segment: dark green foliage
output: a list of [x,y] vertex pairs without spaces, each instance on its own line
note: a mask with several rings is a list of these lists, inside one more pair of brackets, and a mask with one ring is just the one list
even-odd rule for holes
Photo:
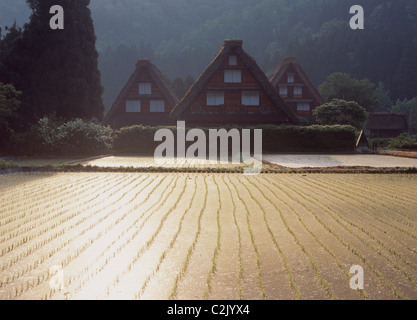
[[183,79],[179,77],[177,78],[172,81],[172,87],[175,93],[180,100],[187,92],[194,83],[195,81],[193,77],[189,75],[184,79]]
[[375,85],[371,83],[368,79],[359,80],[353,79],[350,75],[342,73],[333,73],[326,79],[328,80],[319,86],[319,91],[326,102],[330,102],[334,99],[339,99],[347,101],[355,101],[369,112],[375,111],[378,107],[378,98],[375,89]]
[[[228,130],[235,128],[240,131],[243,129],[263,129],[263,153],[306,152],[353,152],[356,140],[356,129],[350,126],[313,126],[307,127],[285,126],[271,126],[249,127],[227,127],[224,129]],[[114,147],[114,151],[120,153],[138,153],[153,154],[156,147],[162,142],[155,142],[154,137],[155,133],[160,127],[133,126],[120,129],[115,132]],[[202,128],[206,133],[207,140],[209,136],[208,133],[209,128]],[[176,127],[170,127],[175,136],[176,138]],[[187,147],[194,142],[186,142]]]
[[17,165],[11,161],[8,161],[0,159],[0,170],[3,170],[15,168],[17,167]]
[[[98,70],[98,54],[95,48],[95,33],[90,11],[88,7],[90,0],[82,0],[75,1],[67,0],[27,0],[28,4],[33,11],[29,23],[25,26],[21,36],[14,36],[15,40],[4,60],[4,66],[9,74],[15,75],[13,81],[17,88],[23,91],[22,105],[19,111],[19,130],[23,131],[28,128],[28,124],[34,123],[43,116],[54,114],[58,117],[66,119],[80,118],[87,119],[94,117],[102,119],[104,107],[101,98],[103,89],[100,82],[100,74]],[[49,23],[52,16],[49,11],[52,5],[60,5],[64,8],[65,26],[64,30],[51,30]]]
[[362,128],[363,125],[368,118],[368,114],[365,109],[355,102],[351,101],[339,100],[336,99],[332,101],[316,108],[313,112],[313,114],[318,122],[323,125],[350,125],[358,129]]
[[37,129],[41,142],[42,148],[45,152],[57,154],[98,154],[109,151],[111,149],[113,141],[112,135],[113,131],[109,128],[97,123],[90,122],[81,119],[77,119],[67,122],[60,122],[46,117],[39,120],[39,123]]
[[0,151],[4,151],[7,147],[11,136],[14,132],[9,123],[14,120],[16,116],[17,111],[20,105],[20,97],[22,92],[16,90],[14,86],[10,84],[4,84],[0,82]]
[[395,106],[392,107],[392,112],[397,113],[404,113],[406,114],[408,119],[409,133],[412,134],[417,134],[417,97],[414,98],[409,100],[407,99],[402,100],[398,100]]
[[383,138],[371,139],[370,141],[370,145],[376,143],[379,149],[390,150],[417,150],[417,139],[413,138],[407,134],[405,133],[404,133],[399,136],[395,138]]

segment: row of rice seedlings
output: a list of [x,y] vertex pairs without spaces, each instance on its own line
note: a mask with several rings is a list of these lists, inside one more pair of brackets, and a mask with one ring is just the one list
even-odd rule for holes
[[[5,266],[10,267],[22,258],[34,253],[56,238],[56,236],[52,235],[48,237],[47,233],[50,232],[59,227],[58,231],[55,232],[55,235],[62,235],[62,231],[64,227],[64,222],[70,221],[74,218],[77,217],[81,218],[75,224],[81,223],[81,221],[85,221],[86,218],[79,217],[80,211],[73,212],[72,207],[67,207],[66,209],[59,212],[54,215],[50,216],[46,215],[47,216],[46,221],[48,224],[46,228],[39,230],[35,230],[31,232],[31,236],[26,239],[31,240],[35,238],[38,240],[34,243],[30,242],[30,246],[25,250],[20,252],[18,256],[13,258],[13,263],[11,264],[3,265],[0,269],[3,270]],[[87,198],[88,199],[84,199],[84,204],[91,203],[91,199]],[[53,219],[58,217],[62,220],[52,223]],[[61,216],[66,213],[69,215],[64,218]],[[68,233],[72,228],[68,226],[67,231]],[[111,191],[111,186],[106,189]],[[18,243],[17,247],[24,243]],[[12,249],[13,249],[15,244],[12,244]]]
[[[394,296],[400,299],[407,299],[406,295],[402,292],[394,285],[382,275],[382,274],[370,261],[362,252],[353,246],[349,243],[343,240],[338,233],[332,230],[328,225],[328,224],[321,219],[318,214],[311,210],[308,210],[322,226],[332,235],[345,247],[356,256],[361,260],[361,262],[368,266],[370,269],[376,276],[382,285],[392,292]],[[334,211],[330,207],[326,205],[321,201],[313,197],[309,193],[308,198],[295,188],[288,187],[290,186],[285,184],[285,187],[291,190],[308,203],[312,202],[321,207],[323,213],[325,213],[345,228],[345,225],[338,220],[334,219]],[[283,192],[294,201],[299,201],[299,199],[293,197],[286,191],[276,183],[271,183]],[[279,182],[282,184],[282,181]]]
[[[140,220],[147,214],[149,215],[143,221],[141,226],[139,226],[131,236],[129,236],[127,240],[120,245],[115,249],[113,251],[113,255],[107,253],[107,257],[105,262],[100,264],[96,269],[95,273],[101,272],[104,268],[110,261],[116,257],[116,254],[120,253],[124,247],[128,245],[139,233],[148,219],[150,218],[155,211],[163,205],[164,201],[157,201],[149,210],[149,211],[144,213],[133,222],[126,230],[126,234],[132,229],[137,226]],[[94,277],[87,275],[87,279],[84,279],[77,289],[79,289],[87,282]],[[94,263],[98,263],[98,259],[104,256],[105,250],[88,266],[90,266]],[[163,179],[154,187],[153,191],[161,184],[164,179]],[[78,274],[77,279],[83,276],[82,274]],[[169,194],[173,192],[175,188],[172,188]],[[177,182],[178,178],[177,178],[174,185],[175,187]],[[164,198],[162,194],[160,200]],[[149,192],[148,196],[153,193]],[[158,204],[157,208],[153,207]],[[136,205],[133,209],[137,209]],[[118,240],[122,239],[118,236]],[[167,188],[164,192],[167,192]],[[147,197],[145,200],[149,199]],[[143,190],[139,191],[142,192]]]
[[[148,219],[157,211],[155,207],[164,203],[169,196],[174,191],[173,187],[169,193],[167,188],[160,194],[160,196],[148,210],[143,212],[135,221],[129,224],[126,229],[120,230],[118,237],[109,244],[106,249],[102,251],[92,264],[99,264],[96,268],[96,273],[103,271],[105,267],[121,253],[123,249],[133,241],[145,224]],[[146,197],[141,202],[136,204],[130,209],[126,210],[126,206],[124,206],[125,214],[117,220],[118,224],[132,212],[136,210],[148,201],[157,188],[159,188],[166,179],[165,175],[148,193]],[[123,242],[113,249],[113,253],[110,255],[110,249],[116,245],[121,239]],[[118,283],[123,275],[122,274],[118,274],[114,283]],[[139,191],[133,199],[137,198],[139,194],[143,193],[147,186],[140,191]],[[136,227],[136,231],[131,235],[127,236],[130,230]],[[175,178],[172,178],[167,185],[171,185]],[[109,294],[110,285],[109,285],[106,290]],[[140,220],[143,219],[142,223],[139,227]],[[106,259],[100,263],[99,259]],[[133,205],[131,200],[128,205]],[[177,177],[175,180],[175,184],[178,179]],[[122,240],[125,236],[127,239]],[[164,198],[166,192],[167,196]]]
[[[67,190],[77,187],[82,183],[86,184],[93,183],[98,180],[104,179],[97,175],[93,176],[86,180],[77,175],[77,181],[69,181],[65,184],[62,183],[62,177],[61,177],[52,181],[41,181],[35,181],[31,182],[30,187],[33,194],[23,194],[20,190],[20,186],[13,189],[7,192],[8,196],[7,199],[2,200],[4,204],[1,210],[4,214],[0,218],[0,219],[7,218],[10,214],[14,215],[18,211],[24,211],[31,208],[45,203],[46,199],[60,197],[67,194]],[[2,221],[0,225],[4,224]]]
[[[339,197],[340,193],[335,190],[333,193],[330,189],[326,189],[317,187],[317,183],[313,185],[306,181],[302,184],[306,186],[311,186],[313,192],[315,192],[319,189],[328,193],[331,192],[332,194],[332,199],[330,199],[323,194],[319,194],[329,201],[334,202],[334,198],[339,199],[342,203],[342,208],[347,201],[349,203],[360,212],[356,217],[362,224],[370,226],[376,229],[381,232],[386,236],[391,238],[398,242],[409,250],[415,254],[416,250],[400,239],[396,237],[394,237],[389,233],[387,233],[386,229],[382,229],[372,223],[374,217],[374,213],[372,210],[368,210],[367,206],[363,207],[364,206],[360,207],[354,203],[354,199],[352,197],[348,197],[347,199]],[[405,258],[394,249],[385,245],[386,244],[373,235],[366,229],[362,228],[362,232],[368,233],[371,238],[376,241],[381,245],[383,245],[388,252],[395,255],[406,264],[410,264]],[[370,221],[363,219],[363,213],[367,213],[371,217]],[[391,226],[391,225],[383,219],[383,224],[386,225]],[[347,222],[352,225],[352,221]]]
[[[135,299],[140,299],[141,295],[145,292],[147,286],[152,277],[160,270],[160,268],[168,253],[173,247],[182,229],[183,222],[185,217],[190,210],[194,201],[197,190],[197,180],[195,176],[194,178],[193,193],[188,205],[180,219],[178,227],[176,231],[169,244],[160,256],[156,265],[153,271],[149,274],[141,288],[138,293],[135,294]],[[174,285],[171,291],[170,297],[168,298],[172,299],[175,294],[178,282],[179,277],[178,273],[174,281]],[[197,238],[200,231],[200,224],[201,212],[199,217],[196,235],[193,243],[195,243]],[[189,249],[187,256],[185,260],[188,261],[189,255],[191,253]],[[184,263],[182,269],[180,272],[181,273],[185,270]],[[204,176],[204,181],[207,186],[206,182]],[[204,210],[204,206],[202,210]],[[190,248],[193,246],[192,244]]]
[[[112,211],[105,216],[101,217],[98,221],[96,221],[90,224],[75,236],[72,238],[65,241],[61,241],[57,246],[50,247],[48,252],[43,253],[43,255],[37,260],[40,264],[62,250],[65,247],[75,240],[79,240],[80,237],[88,231],[90,231],[93,227],[106,220],[110,216]],[[102,235],[99,233],[95,238],[91,237],[82,245],[77,248],[71,259],[74,259],[80,255],[87,248]],[[18,273],[14,280],[26,274],[26,272]],[[116,192],[111,186],[108,190],[112,190],[112,195]],[[95,217],[95,214],[90,214],[89,218]],[[47,239],[47,242],[50,242],[56,238],[51,239]],[[48,280],[48,277],[44,277],[45,281]],[[64,229],[61,235],[65,233]],[[124,188],[122,187],[119,189],[121,190]],[[100,211],[99,208],[96,213]],[[68,258],[63,261],[69,260]],[[50,272],[47,269],[46,272]]]
[[[320,271],[311,254],[304,245],[298,238],[296,234],[289,225],[283,214],[281,209],[276,206],[276,204],[271,201],[266,197],[261,190],[261,194],[265,200],[267,200],[275,209],[279,213],[281,220],[289,233],[290,233],[294,240],[308,259],[311,266],[313,270],[314,270],[319,281],[325,291],[331,299],[337,299],[333,292],[332,286],[325,280]],[[251,190],[247,187],[246,183],[241,183],[248,192],[251,197],[258,205],[263,212],[263,207],[261,203],[258,198],[254,196]],[[256,187],[253,183],[251,183],[250,179],[246,179],[248,183]]]
[[[376,175],[372,174],[373,175],[361,175],[361,179],[359,179],[354,175],[344,175],[343,179],[348,183],[355,185],[359,185],[363,188],[369,192],[375,193],[373,192],[383,193],[388,196],[391,194],[387,191],[393,188],[395,191],[395,195],[391,195],[397,199],[400,199],[406,203],[412,203],[417,204],[417,200],[415,196],[416,190],[416,179],[415,175],[403,175],[405,174],[388,175],[380,174]],[[334,176],[334,177],[339,179],[342,177]],[[372,184],[372,188],[368,187]],[[328,178],[332,179],[333,176]]]
[[[15,229],[9,230],[5,230],[1,233],[10,232],[0,240],[0,244],[10,240],[19,242],[18,236],[25,233],[30,232],[30,235],[25,237],[27,241],[38,237],[45,232],[51,230],[69,220],[69,218],[64,215],[70,211],[65,209],[69,205],[74,203],[75,201],[73,193],[69,189],[67,192],[66,202],[64,198],[58,208],[50,206],[43,207],[42,211],[38,206],[39,214],[35,216],[31,216],[26,223],[19,224]],[[77,190],[78,198],[81,198],[80,194],[83,194],[84,191],[90,189],[91,185],[88,184],[79,190]],[[85,199],[84,203],[88,203],[91,199]],[[38,229],[43,225],[48,225],[43,229]],[[59,202],[56,199],[55,202]],[[43,210],[47,208],[49,210]]]
[[[403,246],[408,250],[415,254],[417,251],[415,248],[410,247],[407,243],[403,241],[398,237],[393,236],[390,232],[387,232],[387,230],[383,228],[380,228],[372,223],[372,218],[371,221],[366,221],[362,219],[362,214],[358,214],[358,219],[364,224],[370,226],[374,228],[380,232],[383,233],[384,236],[388,237]],[[414,269],[417,269],[417,266],[411,263],[396,250],[394,248],[387,246],[384,242],[370,234],[369,235],[372,239],[376,241],[382,246],[391,254],[395,255],[398,258],[404,263]],[[358,209],[360,213],[363,213],[364,209],[366,213],[367,210],[359,207],[358,207],[353,204],[352,205]]]
[[[107,225],[109,219],[117,210],[115,209],[110,211],[104,216],[103,216],[97,221],[91,224],[85,229],[78,234],[77,239],[85,234],[86,232],[91,233],[92,228],[99,228],[99,229],[95,236],[93,235],[88,238],[83,244],[83,245],[78,247],[72,254],[61,260],[60,264],[62,268],[66,267],[68,265],[82,254],[88,249],[92,247],[95,243],[104,237],[106,233],[102,231],[104,227],[100,227],[100,224],[103,223]],[[120,201],[126,196],[127,192],[125,192],[117,199],[112,203],[117,203]],[[69,277],[66,281],[66,285],[70,285],[73,281],[73,277]],[[83,266],[82,273],[90,272],[88,266]],[[146,178],[141,181],[137,183],[135,187],[147,180],[150,176],[146,176]],[[128,190],[131,189],[126,187],[128,186],[123,186],[120,190]],[[102,207],[100,207],[96,210],[96,214],[97,213],[102,210]],[[49,299],[55,293],[54,289],[51,293]],[[134,181],[134,177],[130,178]],[[128,183],[131,184],[132,180]]]
[[[362,180],[357,178],[353,181],[350,177],[344,176],[328,176],[327,179],[336,183],[343,181],[343,186],[348,185],[356,190],[361,189],[370,197],[373,198],[381,196],[388,200],[389,204],[393,200],[398,205],[400,205],[407,211],[411,204],[417,205],[417,200],[414,195],[417,191],[417,187],[415,185],[416,181],[405,183],[402,175],[395,175],[397,181],[393,180],[388,182],[381,180],[382,175],[372,175],[368,177],[373,179],[366,179],[366,177],[361,176]],[[406,215],[410,220],[416,221],[416,215]],[[409,196],[406,191],[412,190],[414,196]],[[373,188],[369,188],[371,184]]]
[[233,213],[232,211],[234,224],[237,230],[238,240],[238,253],[239,269],[237,277],[238,285],[238,292],[239,300],[243,299],[242,298],[242,281],[243,273],[242,252],[242,247],[241,230],[237,221],[236,208],[236,204],[234,198],[232,194],[232,190],[230,189],[230,185],[225,181],[224,176],[225,175],[221,175],[223,184],[227,187],[233,207]]
[[[378,243],[384,250],[393,255],[397,257],[400,261],[414,269],[416,269],[416,267],[404,257],[399,253],[395,250],[385,245],[385,243],[379,239],[368,230],[352,221],[352,220],[347,219],[345,215],[338,214],[339,218],[347,223],[348,226],[351,226],[362,232]],[[397,270],[401,272],[406,278],[410,282],[414,285],[416,284],[416,277],[408,272],[406,268],[401,266],[397,263],[388,255],[378,248],[374,246],[368,241],[361,237],[355,232],[353,232],[350,228],[346,227],[344,228],[349,231],[359,239],[363,243],[381,256],[391,265]]]
[[[185,181],[178,197],[175,202],[170,208],[162,217],[160,221],[158,226],[153,233],[146,243],[144,243],[140,249],[135,254],[127,265],[125,269],[118,274],[114,276],[113,281],[110,281],[111,285],[109,286],[116,286],[120,279],[121,275],[127,274],[133,267],[137,262],[146,250],[148,250],[155,240],[161,231],[168,217],[177,207],[184,195],[188,184],[187,177],[186,175]],[[147,221],[151,216],[150,214],[147,219],[143,223],[135,232],[130,238],[130,241],[133,241],[140,232]],[[175,191],[178,179],[176,179],[171,191]],[[158,207],[153,210],[155,213],[160,207],[164,206],[162,202]],[[108,285],[107,292],[110,288]]]
[[[6,230],[16,229],[16,224],[19,227],[29,222],[35,220],[33,216],[41,211],[39,207],[43,207],[47,208],[56,203],[57,197],[56,198],[57,192],[51,192],[51,194],[40,199],[28,198],[22,198],[19,194],[18,189],[15,193],[9,195],[9,199],[3,202],[5,207],[7,207],[7,211],[4,211],[4,219],[0,222],[0,226],[1,234],[4,234]],[[60,192],[63,196],[67,194],[64,189]],[[34,189],[36,188],[36,184],[33,184]]]
[[[395,214],[402,216],[401,219],[403,224],[412,228],[414,227],[415,219],[406,212],[410,210],[410,202],[405,205],[401,204],[398,198],[394,198],[392,195],[388,196],[381,192],[377,193],[373,193],[371,189],[376,189],[374,188],[364,187],[362,188],[358,186],[346,183],[342,183],[333,181],[328,184],[331,185],[337,185],[338,189],[342,189],[346,194],[346,192],[360,197],[366,199],[372,203],[377,204],[387,209],[388,212],[392,213],[393,211],[389,205],[395,204]],[[400,206],[404,210],[397,210]],[[378,198],[378,202],[374,201]],[[405,217],[408,220],[404,220]],[[391,215],[394,216],[394,214]]]
[[216,246],[213,253],[212,260],[211,258],[212,263],[211,268],[207,276],[206,281],[206,289],[203,296],[203,299],[207,300],[210,294],[212,288],[211,286],[212,278],[216,270],[216,261],[220,248],[221,238],[220,240],[221,235],[220,216],[220,212],[222,208],[222,204],[219,187],[217,182],[215,178],[215,176],[213,176],[213,181],[216,187],[218,199],[218,206],[216,214],[217,234],[216,242]]
[[[349,197],[344,199],[340,198],[338,199],[344,203],[349,203],[361,213],[357,217],[366,224],[374,228],[388,237],[399,243],[412,253],[417,253],[417,249],[409,246],[408,244],[398,237],[395,237],[391,232],[387,232],[387,228],[381,228],[371,222],[374,220],[374,212],[368,212],[368,210],[362,206],[360,206],[356,203],[358,202],[354,197]],[[393,226],[387,222],[383,219],[375,219],[384,225],[389,227]],[[366,221],[362,219],[363,212],[367,213],[372,218]],[[333,194],[334,197],[337,197],[338,195],[337,189],[333,189],[335,190]],[[309,184],[313,189],[317,186]],[[395,254],[394,249],[389,249]],[[306,180],[305,182],[307,185],[308,183]]]
[[[305,229],[314,239],[330,256],[335,262],[338,266],[341,271],[345,274],[348,281],[349,282],[351,275],[346,269],[344,265],[340,261],[339,259],[330,248],[317,237],[317,236],[304,221],[298,212],[292,207],[290,203],[281,198],[279,200],[285,204],[294,214]],[[273,194],[273,192],[271,188],[271,184],[267,185],[266,183],[261,183],[260,179],[255,179],[262,187],[262,189],[258,186],[254,184],[253,185],[268,201],[270,203],[277,209],[277,204],[270,198],[266,196],[263,190],[267,190]],[[365,290],[357,290],[365,299],[369,298]],[[304,207],[307,211],[311,211],[304,203],[297,201],[297,203]],[[268,179],[262,179],[264,181]],[[269,225],[268,228],[270,230]]]
[[385,206],[380,203],[375,201],[375,199],[368,199],[361,193],[356,193],[357,196],[353,197],[351,196],[356,192],[351,192],[347,190],[343,191],[339,188],[335,189],[328,185],[325,185],[317,181],[316,181],[314,187],[321,187],[322,190],[326,190],[326,193],[331,192],[335,193],[334,197],[335,197],[341,200],[342,196],[352,201],[358,202],[363,204],[364,208],[370,208],[373,210],[364,210],[364,212],[369,212],[369,215],[372,216],[372,219],[375,219],[384,224],[386,224],[398,230],[403,232],[412,238],[417,239],[417,236],[413,232],[398,226],[396,223],[405,226],[409,227],[409,225],[404,219],[400,219],[394,216],[391,209],[386,213],[385,211],[384,215],[391,220],[393,220],[397,223],[390,222],[385,219],[381,217],[379,213],[383,213],[384,211],[377,208],[376,205]]
[[[44,224],[49,223],[55,219],[59,219],[63,209],[66,205],[74,202],[74,196],[69,188],[65,193],[66,197],[61,198],[59,194],[50,199],[45,198],[44,202],[41,205],[34,203],[31,209],[32,213],[28,213],[24,212],[23,215],[25,218],[15,222],[15,224],[1,228],[1,234],[3,237],[0,243],[2,243],[10,239],[14,239],[25,230],[31,232]],[[80,191],[87,190],[92,187],[90,184],[86,184]],[[36,210],[37,214],[33,214]]]
[[[89,270],[95,265],[97,265],[94,274],[97,274],[103,271],[105,267],[121,253],[124,248],[131,243],[140,232],[148,219],[163,205],[166,200],[175,189],[178,178],[176,177],[174,186],[169,193],[167,188],[163,191],[160,196],[148,210],[144,212],[132,223],[124,230],[119,233],[117,239],[114,240],[86,267],[83,269]],[[154,186],[152,190],[148,192],[148,196],[139,203],[141,204],[137,204],[130,210],[126,210],[125,216],[129,215],[132,211],[137,210],[139,205],[148,201],[151,195],[157,188],[161,186],[166,177],[164,177]],[[76,289],[78,290],[89,281],[93,279],[93,275],[88,274],[84,278],[84,272],[82,272],[73,277],[73,280],[78,280],[79,284]],[[114,249],[111,254],[109,250],[125,237],[128,237]],[[138,194],[142,193],[149,185],[149,184],[139,191]],[[129,232],[136,227],[135,232],[129,236]],[[142,224],[138,226],[139,222],[143,219]],[[171,185],[173,180],[172,178],[168,185]],[[83,276],[84,280],[80,280]],[[167,195],[164,199],[165,193]]]
[[[38,179],[33,179],[36,175],[36,173],[26,174],[22,174],[16,173],[16,174],[5,176],[7,177],[2,177],[1,182],[4,178],[5,183],[3,187],[0,188],[3,191],[0,195],[0,201],[4,203],[5,202],[9,202],[11,195],[13,196],[17,193],[20,198],[26,200],[35,199],[41,193],[48,192],[52,192],[50,187],[56,185],[62,180],[60,175],[56,175],[52,176],[43,174],[43,176]],[[19,206],[21,205],[20,201],[15,203],[10,203],[9,206]],[[0,210],[1,213],[5,212],[7,207],[2,207]],[[1,219],[5,216],[1,215],[0,217]],[[20,181],[21,178],[25,181]],[[61,185],[62,188],[65,187]],[[36,185],[36,188],[33,186]]]
[[257,270],[259,271],[257,272],[258,278],[258,284],[261,292],[261,296],[264,300],[267,298],[265,292],[262,279],[262,275],[260,259],[259,251],[256,244],[251,226],[251,225],[249,217],[250,213],[246,203],[241,196],[236,185],[233,183],[232,179],[228,175],[229,182],[233,187],[236,193],[239,200],[243,205],[245,209],[246,215],[246,222],[251,241],[252,246],[256,255]]
[[[121,239],[124,234],[123,232],[119,234],[116,240],[112,240],[111,238],[106,238],[105,235],[107,234],[120,224],[130,213],[131,211],[125,208],[132,203],[142,191],[152,184],[156,180],[150,179],[150,181],[144,186],[138,192],[133,195],[126,205],[125,204],[119,205],[120,206],[109,211],[103,219],[99,221],[101,224],[102,220],[105,224],[105,227],[101,227],[100,231],[101,230],[85,249],[78,254],[82,254],[88,249],[92,250],[94,243],[101,239],[105,240],[112,243],[107,245],[107,249],[105,249],[92,261],[87,265],[83,265],[83,269],[77,274],[67,279],[68,285],[72,282],[81,278],[87,273],[89,278],[91,278],[96,274],[102,270],[97,267],[95,271],[89,272],[96,262],[97,263],[103,257],[105,253],[109,253],[108,251],[115,243]],[[120,203],[121,199],[127,195],[130,191],[135,189],[150,178],[150,176],[146,176],[146,178],[139,182],[132,188],[125,188],[127,191],[123,193],[121,197],[112,202],[112,204],[116,203]],[[123,209],[124,213],[122,216],[117,217],[114,221],[110,222],[108,220],[109,217],[112,217],[113,213],[120,211]],[[74,260],[70,259],[70,260],[65,262],[62,266],[66,266]],[[154,190],[161,184],[164,179],[157,183],[153,190]],[[106,265],[109,261],[107,257]],[[86,230],[90,233],[91,229]],[[147,199],[144,199],[143,202],[147,201]],[[129,226],[133,228],[133,225]],[[113,253],[113,257],[116,255]]]

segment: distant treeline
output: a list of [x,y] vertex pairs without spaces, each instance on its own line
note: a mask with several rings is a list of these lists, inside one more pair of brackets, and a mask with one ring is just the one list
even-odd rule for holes
[[368,78],[377,85],[381,82],[390,93],[392,100],[417,97],[417,2],[413,0],[369,0],[362,2],[365,12],[365,30],[352,31],[349,27],[351,3],[344,0],[274,0],[209,0],[175,0],[129,0],[116,2],[109,0],[92,0],[91,7],[97,32],[100,68],[105,91],[103,96],[105,105],[109,106],[133,70],[137,58],[151,58],[170,80],[190,75],[196,79],[218,52],[224,39],[242,39],[246,51],[255,58],[266,74],[285,56],[296,56],[317,87],[333,72],[344,72],[358,79]]

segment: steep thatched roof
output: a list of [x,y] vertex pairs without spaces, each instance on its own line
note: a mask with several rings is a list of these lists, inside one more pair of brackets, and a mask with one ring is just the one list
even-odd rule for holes
[[130,90],[140,75],[143,70],[147,71],[162,93],[165,99],[168,104],[174,106],[178,102],[178,98],[172,88],[170,83],[164,76],[160,70],[152,63],[150,59],[143,59],[137,61],[136,66],[134,71],[131,75],[127,82],[111,106],[107,111],[104,117],[104,122],[107,123],[116,110],[122,106],[124,101],[128,95]]
[[236,55],[242,60],[254,76],[263,90],[264,90],[271,100],[274,105],[280,109],[282,109],[292,124],[299,124],[299,119],[293,110],[288,107],[271,84],[263,71],[259,67],[254,59],[245,52],[242,47],[243,41],[239,40],[225,40],[222,48],[215,58],[204,71],[182,99],[178,103],[171,112],[171,117],[177,119],[184,112],[188,109],[196,98],[205,87],[207,83],[214,74],[222,65],[225,59],[227,59],[231,54]]
[[280,79],[284,77],[290,67],[293,66],[296,72],[301,78],[303,82],[308,88],[312,93],[315,98],[320,105],[324,104],[324,100],[319,92],[312,82],[310,78],[309,78],[300,64],[297,58],[293,57],[287,57],[279,62],[274,68],[272,73],[269,79],[274,88],[278,88]]

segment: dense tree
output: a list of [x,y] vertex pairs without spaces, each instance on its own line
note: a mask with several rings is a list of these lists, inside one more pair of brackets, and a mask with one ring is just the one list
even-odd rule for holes
[[172,83],[172,87],[178,98],[180,99],[186,94],[189,89],[194,83],[195,81],[193,77],[189,75],[184,79],[183,79],[179,77],[173,80]]
[[395,106],[392,107],[392,112],[399,113],[404,113],[406,114],[408,119],[409,133],[412,134],[417,134],[417,97],[416,97],[412,99],[407,99],[399,100],[397,101]]
[[[17,88],[23,91],[22,105],[19,110],[21,130],[26,130],[29,124],[46,115],[54,114],[62,119],[82,118],[89,119],[93,117],[102,118],[104,108],[101,97],[103,89],[100,80],[100,74],[98,70],[98,54],[95,48],[96,39],[91,14],[88,8],[90,0],[80,0],[76,1],[66,0],[26,0],[32,11],[29,24],[25,25],[23,33],[14,43],[8,55],[4,60],[9,73],[19,74],[13,81]],[[50,25],[51,16],[50,9],[54,5],[61,5],[64,10],[65,24],[64,30],[51,30]]]
[[376,89],[376,93],[378,100],[378,111],[382,111],[389,112],[392,107],[393,103],[391,99],[389,90],[387,90],[382,82],[379,82],[378,86]]
[[0,151],[4,151],[7,146],[7,144],[13,131],[14,130],[10,127],[10,123],[16,115],[16,111],[17,111],[20,105],[20,97],[22,92],[16,90],[14,86],[10,84],[4,84],[0,82]]
[[342,73],[333,73],[328,77],[326,82],[322,83],[319,87],[319,90],[325,101],[329,102],[335,99],[340,99],[348,101],[355,101],[369,112],[376,110],[378,106],[378,98],[375,89],[375,85],[371,83],[368,79],[359,80],[351,78],[350,75]]
[[[107,0],[91,0],[91,8],[98,37],[97,48],[106,58],[101,60],[100,66],[103,76],[106,106],[112,102],[119,91],[120,85],[125,83],[135,61],[141,57],[152,58],[154,62],[170,80],[189,75],[197,77],[214,57],[225,38],[238,38],[244,40],[244,48],[253,56],[264,71],[268,73],[284,56],[295,55],[317,87],[333,72],[346,73],[357,79],[367,78],[373,83],[383,82],[393,101],[417,96],[417,79],[415,75],[417,67],[417,2],[413,0],[368,0],[362,4],[365,10],[365,30],[353,30],[349,28],[349,9],[351,5],[344,0],[209,0],[125,0],[121,1]],[[138,54],[129,65],[128,71],[122,72],[111,66],[122,65],[121,55],[106,55],[107,49],[116,50],[120,45],[129,48],[136,46]],[[13,9],[22,5],[20,1],[0,0],[0,21],[10,21],[10,14],[22,22],[20,9]]]
[[368,114],[364,108],[354,101],[350,101],[340,100],[335,99],[330,102],[316,108],[313,112],[313,114],[318,122],[323,125],[350,125],[358,129],[362,128],[363,125],[368,118]]

